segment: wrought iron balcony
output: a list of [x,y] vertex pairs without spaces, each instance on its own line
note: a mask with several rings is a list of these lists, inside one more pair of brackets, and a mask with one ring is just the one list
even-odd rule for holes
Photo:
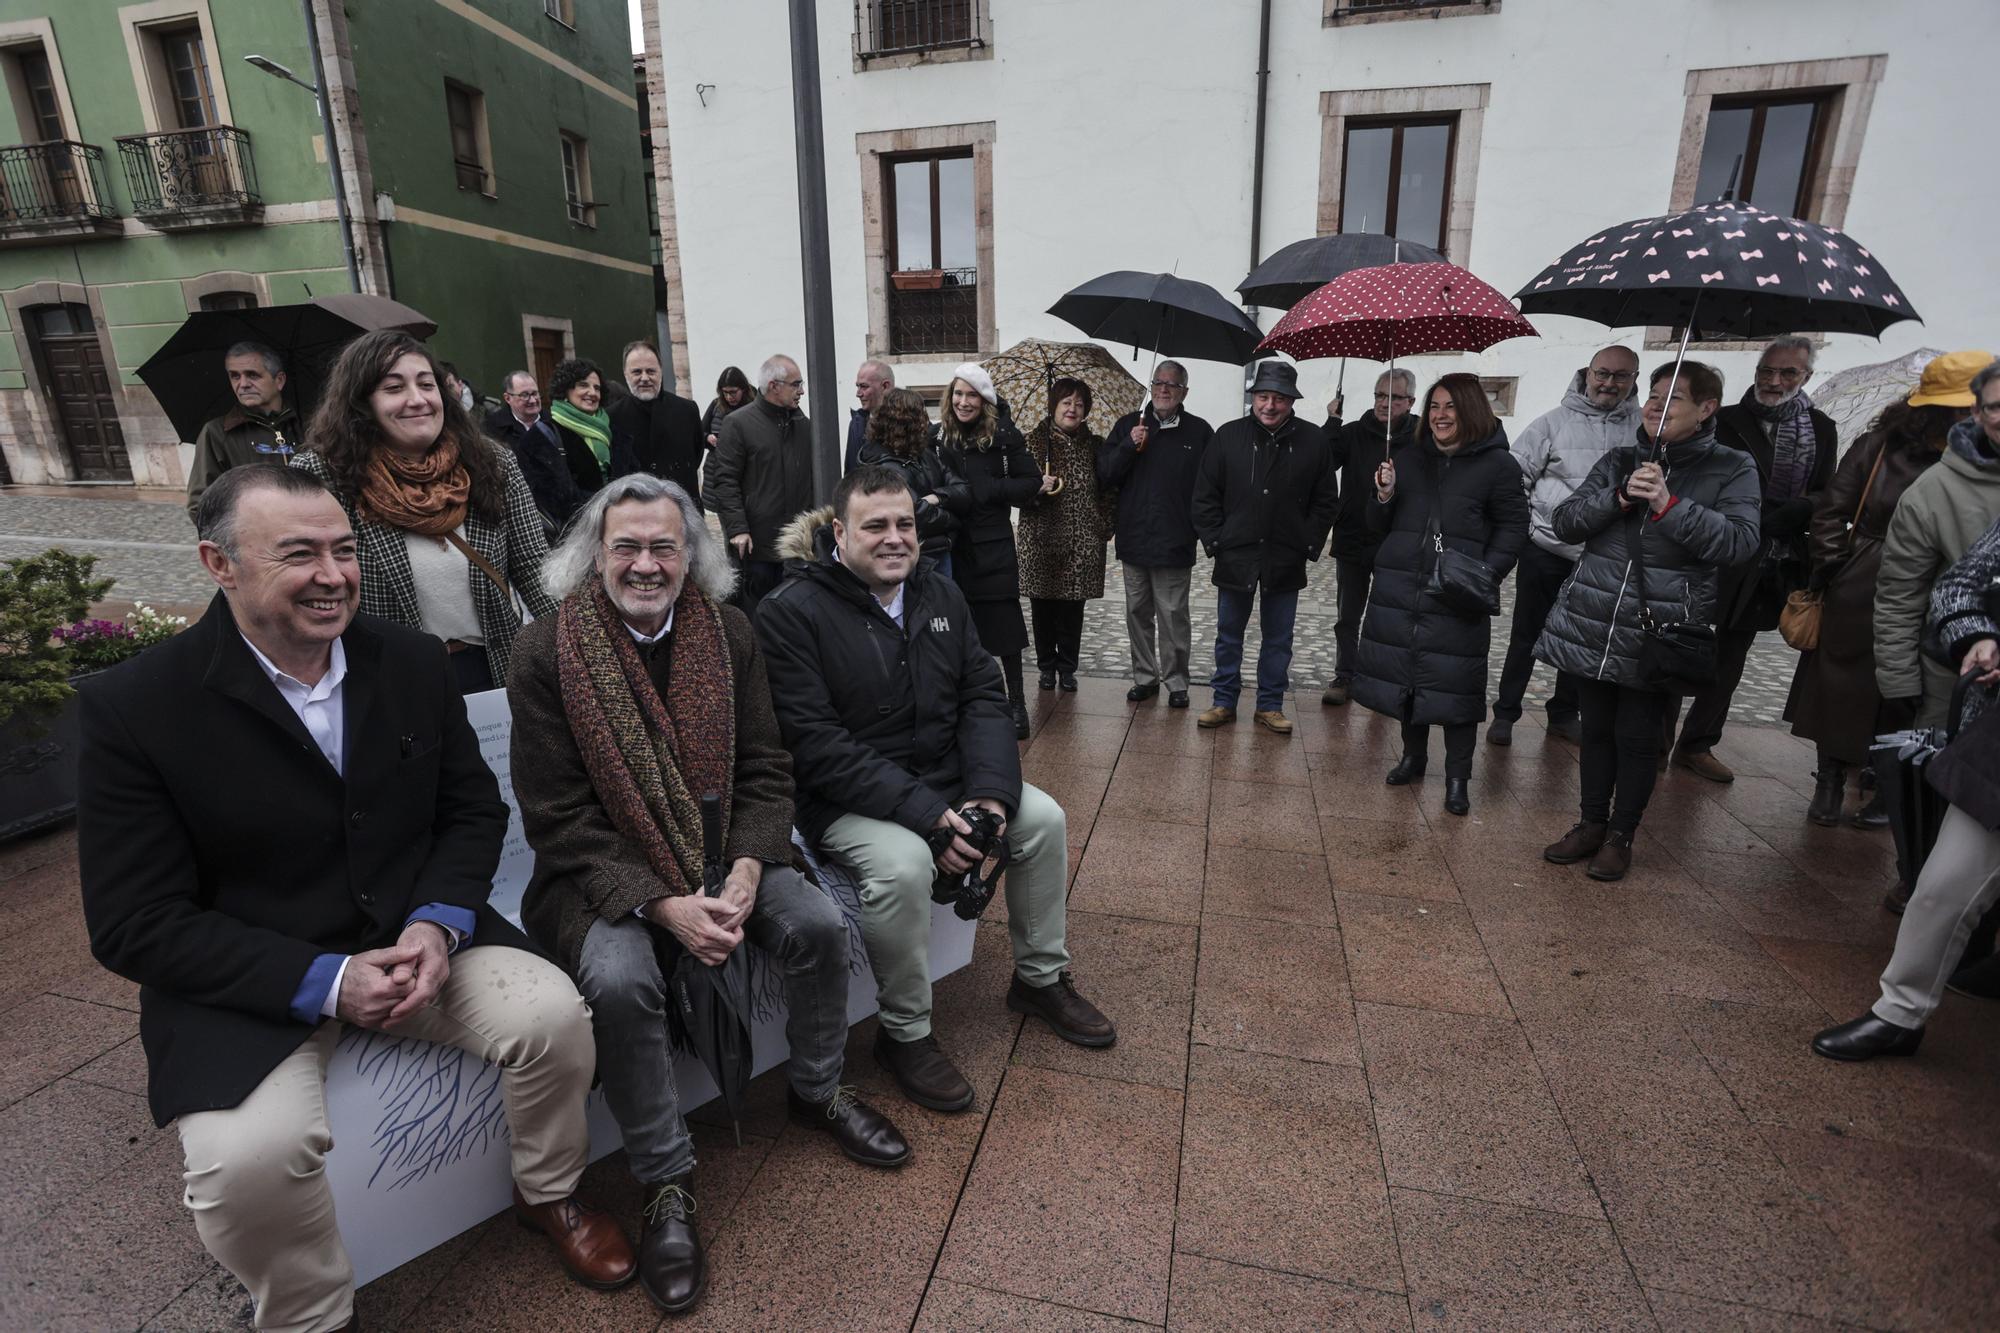
[[246,224],[261,220],[263,209],[248,132],[219,124],[195,129],[119,137],[117,141],[135,214],[153,226],[165,230]]
[[978,302],[978,272],[976,267],[946,270],[923,270],[892,273],[888,287],[889,353],[896,355],[955,355],[976,353],[979,349]]
[[855,52],[862,59],[985,46],[989,38],[987,0],[855,0]]
[[0,244],[29,244],[47,240],[118,234],[123,229],[106,184],[103,150],[95,145],[61,140],[0,147]]

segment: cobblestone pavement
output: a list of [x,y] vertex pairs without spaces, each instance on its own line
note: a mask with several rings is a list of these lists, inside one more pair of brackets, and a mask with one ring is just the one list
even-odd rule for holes
[[[193,559],[193,530],[178,505],[95,497],[20,496],[0,491],[0,558],[56,546],[100,556],[99,572],[117,579],[114,596],[169,606],[202,606],[213,590]],[[1316,692],[1333,671],[1335,606],[1331,560],[1309,566],[1309,585],[1300,600],[1291,683],[1302,699]],[[1762,636],[1752,653],[1731,714],[1738,722],[1779,722],[1797,655],[1773,632]],[[1129,672],[1121,567],[1113,560],[1107,572],[1106,597],[1089,604],[1080,667],[1084,674],[1123,677]],[[1194,626],[1193,677],[1205,684],[1213,663],[1215,599],[1207,561],[1196,567],[1192,607]],[[1511,579],[1503,587],[1502,615],[1494,622],[1494,646],[1489,658],[1489,699],[1503,659],[1513,593]],[[1531,706],[1542,704],[1554,682],[1551,670],[1539,664],[1527,695]],[[1255,642],[1246,648],[1245,681],[1255,680]]]

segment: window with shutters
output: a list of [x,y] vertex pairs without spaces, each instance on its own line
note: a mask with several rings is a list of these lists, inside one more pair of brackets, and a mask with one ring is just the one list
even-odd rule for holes
[[448,80],[444,84],[448,125],[457,187],[490,195],[495,194],[490,141],[488,135],[484,94],[478,89]]

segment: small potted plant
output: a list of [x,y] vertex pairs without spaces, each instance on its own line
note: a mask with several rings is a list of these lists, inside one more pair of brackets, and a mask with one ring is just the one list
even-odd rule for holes
[[103,598],[114,581],[91,577],[96,558],[54,549],[0,563],[0,841],[66,818],[75,808],[78,733],[73,680],[109,667],[178,632],[187,622],[141,605],[123,622],[88,619],[89,606]]
[[943,284],[944,270],[934,269],[922,269],[900,270],[892,273],[892,280],[896,288],[903,291],[918,290],[940,290]]

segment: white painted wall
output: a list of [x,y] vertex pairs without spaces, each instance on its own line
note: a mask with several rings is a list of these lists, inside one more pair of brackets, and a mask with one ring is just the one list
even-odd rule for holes
[[[1927,323],[1897,325],[1881,341],[1834,335],[1821,355],[1821,373],[1927,346],[2000,346],[2000,325],[1984,316],[2000,187],[1979,147],[1990,119],[1989,73],[2000,46],[1992,0],[1814,0],[1504,0],[1500,13],[1322,28],[1321,0],[1273,0],[1263,252],[1313,233],[1318,206],[1322,91],[1489,82],[1468,266],[1509,294],[1574,242],[1613,223],[1668,210],[1690,69],[1885,54],[1889,64],[1872,106],[1845,226],[1885,262]],[[852,67],[853,0],[822,0],[819,9],[840,403],[806,405],[846,417],[852,368],[864,357],[867,320],[857,133],[990,120],[996,123],[993,198],[999,346],[1030,336],[1081,337],[1044,311],[1069,287],[1111,268],[1175,269],[1229,293],[1247,271],[1258,8],[1254,0],[990,0],[993,59],[858,73]],[[804,352],[785,0],[665,0],[662,39],[694,390],[704,402],[724,364],[753,369],[770,351]],[[1613,336],[1635,347],[1643,333],[1543,317],[1541,340],[1514,340],[1478,356],[1421,358],[1420,380],[1454,369],[1520,377],[1514,430],[1557,401],[1570,373]],[[1192,407],[1217,421],[1241,410],[1235,368],[1194,362]],[[1300,381],[1315,402],[1334,385],[1335,363],[1307,362]],[[1753,352],[1717,353],[1733,396],[1747,384]],[[942,383],[950,365],[899,367],[901,383]],[[1356,364],[1348,387],[1366,389],[1372,366]],[[716,84],[701,106],[695,84]]]

